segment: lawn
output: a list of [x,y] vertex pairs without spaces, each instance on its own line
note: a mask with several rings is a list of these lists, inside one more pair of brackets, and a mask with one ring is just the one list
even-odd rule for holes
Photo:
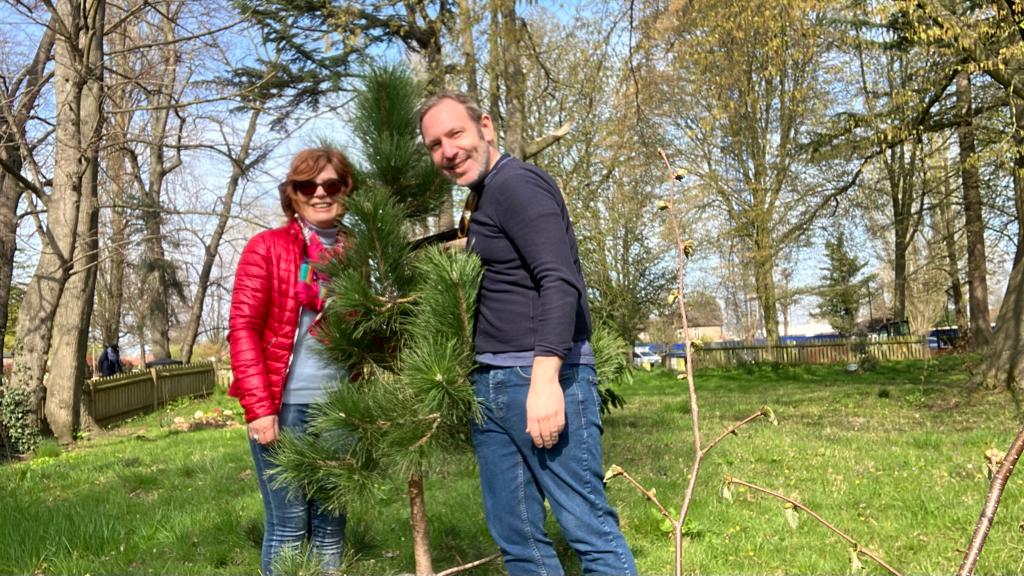
[[[1014,398],[1006,392],[968,391],[963,358],[947,356],[935,361],[886,364],[869,373],[846,373],[842,367],[764,367],[696,373],[704,442],[766,404],[776,412],[779,427],[758,420],[722,442],[705,460],[687,525],[683,556],[684,572],[706,574],[836,574],[850,571],[850,546],[803,514],[791,528],[780,501],[738,489],[731,502],[720,495],[726,474],[797,498],[905,574],[947,574],[956,572],[988,488],[984,450],[1008,448],[1022,419]],[[176,404],[164,412],[137,419],[82,442],[73,451],[0,467],[0,574],[256,574],[262,529],[261,506],[242,425],[178,433],[170,427],[176,415],[190,420],[196,410],[237,409],[234,400],[220,394],[200,402]],[[666,371],[638,374],[633,385],[620,390],[629,405],[605,417],[605,465],[620,465],[674,509],[678,508],[694,450],[685,383]],[[443,477],[430,477],[427,493],[435,566],[439,570],[491,554],[494,547],[486,533],[471,454],[454,454]],[[356,575],[398,574],[413,568],[403,481],[381,486],[378,497],[350,509],[346,574]],[[622,478],[610,482],[608,495],[617,508],[642,574],[670,574],[673,568],[671,536],[653,506]],[[1010,480],[997,519],[977,569],[978,574],[1020,574],[1024,569],[1024,475]],[[502,574],[495,563],[466,574]],[[868,575],[885,572],[866,558],[861,557]],[[578,565],[568,561],[569,574],[579,574]]]

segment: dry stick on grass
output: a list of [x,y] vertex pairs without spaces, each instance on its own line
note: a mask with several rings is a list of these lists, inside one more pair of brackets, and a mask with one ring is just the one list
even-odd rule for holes
[[773,491],[736,478],[727,477],[726,482],[730,484],[737,484],[771,496],[786,502],[790,504],[794,507],[806,513],[818,522],[851,544],[856,547],[857,552],[861,553],[868,557],[895,576],[902,576],[902,574],[883,560],[875,553],[868,549],[862,546],[852,538],[834,526],[812,510],[801,503],[793,499]]
[[969,576],[973,574],[975,566],[979,558],[986,539],[993,522],[1006,484],[1024,448],[1024,427],[1018,433],[1009,450],[997,471],[993,474],[990,489],[964,558],[958,572],[958,576]]
[[481,559],[465,564],[448,569],[438,573],[436,576],[450,576],[490,562],[500,558],[501,554],[500,553],[496,553]]

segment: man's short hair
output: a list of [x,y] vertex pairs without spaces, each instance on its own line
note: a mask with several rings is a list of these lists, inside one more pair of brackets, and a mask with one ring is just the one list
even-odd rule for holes
[[417,117],[419,125],[422,126],[422,122],[425,115],[434,107],[444,100],[452,100],[462,105],[473,122],[479,126],[481,123],[484,112],[476,101],[466,93],[460,91],[446,90],[432,95],[428,97],[422,102],[417,110]]

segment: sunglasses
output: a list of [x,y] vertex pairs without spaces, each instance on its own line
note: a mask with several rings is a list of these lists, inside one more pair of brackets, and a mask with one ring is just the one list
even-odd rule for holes
[[318,188],[323,188],[324,192],[327,196],[335,196],[346,190],[346,184],[340,180],[331,178],[322,182],[318,182],[311,180],[291,181],[292,187],[296,192],[306,197],[313,197],[316,193]]
[[478,194],[475,190],[471,190],[466,200],[462,214],[458,225],[457,238],[465,238],[468,234],[468,230],[472,213],[476,209],[479,198]]

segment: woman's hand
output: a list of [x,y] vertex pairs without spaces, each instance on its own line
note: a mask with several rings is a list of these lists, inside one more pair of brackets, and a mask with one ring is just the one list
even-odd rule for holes
[[254,420],[248,424],[248,434],[251,439],[262,445],[267,445],[273,443],[277,439],[279,432],[278,419],[278,415],[269,415]]

